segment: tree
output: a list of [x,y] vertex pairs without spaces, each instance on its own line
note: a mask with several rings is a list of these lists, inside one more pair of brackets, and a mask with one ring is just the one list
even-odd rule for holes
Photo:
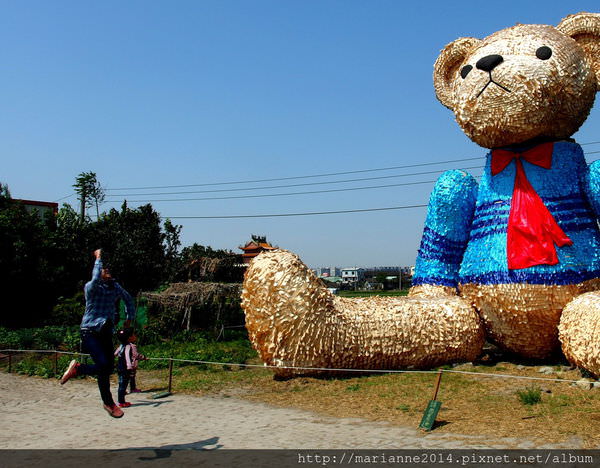
[[[29,213],[23,204],[12,199],[6,185],[0,183],[0,284],[5,295],[0,322],[0,326],[36,326],[51,320],[78,320],[78,306],[82,303],[81,294],[85,282],[90,281],[93,261],[92,251],[103,247],[103,260],[111,266],[114,275],[129,292],[135,295],[142,290],[151,290],[172,279],[178,270],[181,226],[175,225],[168,220],[163,224],[160,215],[149,204],[131,210],[124,202],[120,210],[113,209],[100,215],[95,223],[88,217],[82,217],[68,204],[63,205],[56,216],[52,215],[42,217],[36,212]],[[89,187],[81,184],[82,192],[89,193]]]
[[180,234],[182,227],[181,225],[175,225],[167,218],[164,223],[164,236],[166,267],[167,278],[169,282],[174,281],[178,271],[181,267],[181,259],[179,255],[179,249],[181,245]]
[[103,248],[103,258],[110,266],[113,274],[130,293],[135,294],[142,290],[154,289],[169,280],[169,261],[173,261],[177,254],[177,249],[180,243],[179,238],[180,226],[174,226],[170,222],[166,224],[167,234],[163,231],[160,214],[153,209],[151,204],[144,205],[134,209],[130,209],[125,201],[120,210],[112,209],[106,213],[102,214],[96,223],[91,223],[89,251],[98,248]]
[[99,205],[105,200],[105,192],[97,178],[96,173],[89,171],[91,172],[81,172],[76,178],[76,183],[72,185],[75,189],[75,192],[79,195],[80,205],[80,217],[82,221],[85,217],[85,209],[95,205],[98,218],[99,216]]
[[377,274],[375,280],[377,281],[375,282],[381,283],[385,288],[386,284],[386,281],[387,275],[385,272],[381,272]]
[[55,268],[58,257],[54,242],[56,227],[54,216],[42,217],[36,212],[29,213],[22,203],[12,200],[7,186],[0,184],[0,283],[4,292],[3,311],[0,315],[0,324],[7,326],[20,326],[37,323],[54,303],[56,284]]
[[11,199],[10,191],[9,190],[7,185],[0,183],[0,203],[2,203]]
[[[215,250],[211,247],[195,243],[191,246],[185,247],[180,254],[181,262],[181,267],[178,273],[177,279],[181,281],[192,280],[238,283],[243,281],[243,275],[244,269],[239,266],[242,262],[242,256],[229,250]],[[203,268],[209,264],[210,268]]]

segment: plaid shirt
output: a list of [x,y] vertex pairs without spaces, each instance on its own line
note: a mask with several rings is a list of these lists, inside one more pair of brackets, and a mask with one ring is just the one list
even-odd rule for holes
[[132,321],[135,317],[135,307],[131,295],[120,286],[116,281],[106,282],[101,279],[102,262],[101,259],[97,259],[93,269],[92,280],[86,284],[84,290],[86,302],[86,308],[82,320],[81,329],[99,331],[107,321],[113,321],[116,314],[116,303],[118,299],[123,299],[126,305],[127,319]]

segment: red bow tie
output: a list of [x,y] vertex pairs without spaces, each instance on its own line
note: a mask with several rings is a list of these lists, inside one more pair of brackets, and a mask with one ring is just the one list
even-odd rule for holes
[[555,244],[561,247],[565,245],[573,245],[571,239],[564,233],[531,185],[527,178],[523,167],[522,160],[549,170],[552,162],[553,142],[541,144],[529,150],[520,153],[499,149],[492,150],[491,170],[492,176],[496,175],[506,168],[511,161],[515,160],[516,168],[516,173],[507,230],[507,256],[509,269],[521,269],[543,264],[554,265],[558,263]]

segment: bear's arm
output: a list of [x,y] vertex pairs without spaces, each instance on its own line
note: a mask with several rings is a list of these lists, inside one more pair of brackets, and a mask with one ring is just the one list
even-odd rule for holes
[[600,159],[590,164],[585,174],[584,183],[584,190],[597,218],[600,218]]
[[471,225],[477,199],[478,185],[475,179],[468,173],[458,170],[451,170],[442,174],[436,183],[431,195],[422,239],[416,262],[412,286],[429,285],[444,286],[453,288],[457,287],[459,269],[469,238]]

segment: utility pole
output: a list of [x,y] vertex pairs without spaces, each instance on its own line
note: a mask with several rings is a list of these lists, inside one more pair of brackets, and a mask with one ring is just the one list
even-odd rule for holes
[[86,194],[85,187],[82,187],[82,191],[80,195],[80,218],[82,223],[85,219],[85,212],[86,198]]

